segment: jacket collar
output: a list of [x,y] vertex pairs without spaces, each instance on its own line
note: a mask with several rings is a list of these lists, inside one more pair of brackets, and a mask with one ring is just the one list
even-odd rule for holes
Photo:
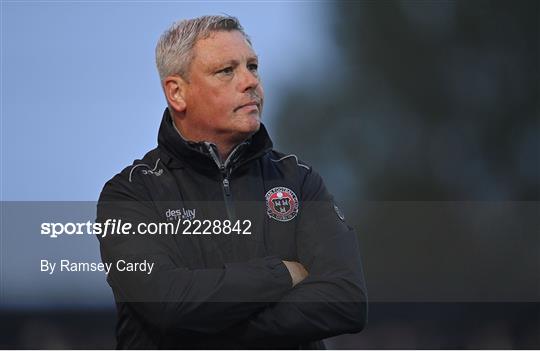
[[[220,171],[218,164],[219,156],[216,161],[217,148],[214,144],[205,141],[201,142],[194,142],[186,140],[182,137],[173,124],[168,108],[165,108],[158,135],[158,147],[165,152],[167,160],[164,160],[170,168],[176,168],[191,167],[206,171]],[[262,122],[260,128],[251,138],[236,146],[231,153],[228,160],[222,162],[221,166],[225,168],[228,173],[232,168],[236,168],[249,161],[262,156],[272,149],[273,144]]]

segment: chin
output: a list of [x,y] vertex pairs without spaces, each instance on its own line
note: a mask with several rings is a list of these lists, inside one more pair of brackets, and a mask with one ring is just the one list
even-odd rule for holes
[[261,122],[258,116],[255,118],[250,118],[241,122],[236,125],[234,129],[236,135],[237,134],[238,136],[238,140],[244,140],[250,137],[257,132],[260,128]]
[[243,132],[250,133],[254,133],[258,131],[260,127],[261,121],[259,116],[255,116],[251,116],[241,121],[238,126],[238,130]]

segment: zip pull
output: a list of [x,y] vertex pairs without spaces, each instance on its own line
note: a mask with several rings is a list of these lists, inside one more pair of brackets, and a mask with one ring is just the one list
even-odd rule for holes
[[224,178],[223,181],[223,187],[226,195],[229,196],[231,195],[230,188],[230,186],[228,178]]
[[219,156],[214,148],[215,145],[208,142],[205,142],[205,146],[206,145],[211,158],[212,158],[219,169],[224,175],[225,168],[224,164],[221,161]]

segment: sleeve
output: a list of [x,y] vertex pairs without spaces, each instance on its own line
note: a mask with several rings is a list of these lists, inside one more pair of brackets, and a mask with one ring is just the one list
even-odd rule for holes
[[[139,316],[150,325],[163,331],[186,330],[208,333],[215,333],[247,319],[250,315],[261,310],[268,305],[269,301],[277,301],[292,288],[292,279],[286,267],[279,257],[271,256],[259,258],[247,262],[226,264],[220,269],[189,269],[178,259],[168,235],[147,235],[137,233],[126,235],[113,235],[99,236],[102,261],[112,265],[107,280],[113,291],[117,303],[128,303]],[[113,220],[132,223],[135,229],[140,222],[150,223],[158,218],[150,200],[144,198],[144,188],[139,184],[122,182],[114,179],[106,184],[101,194],[97,209],[97,223],[113,222]],[[120,271],[114,268],[119,260],[127,262],[141,262],[146,261],[154,263],[152,273],[137,271]]]
[[299,262],[307,269],[309,276],[296,286],[277,303],[268,307],[247,321],[235,327],[240,339],[248,345],[266,344],[270,347],[281,347],[306,343],[345,333],[356,333],[363,329],[367,320],[367,296],[357,238],[354,230],[345,223],[344,218],[326,189],[320,176],[311,170],[302,187],[302,198],[299,222],[297,230],[297,246]]

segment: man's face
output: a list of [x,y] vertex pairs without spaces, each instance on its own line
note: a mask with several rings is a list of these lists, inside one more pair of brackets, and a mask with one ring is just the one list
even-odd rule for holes
[[184,98],[186,105],[186,122],[202,134],[218,135],[240,141],[250,136],[259,129],[264,94],[258,74],[258,59],[252,48],[239,31],[220,31],[212,33],[208,38],[197,41],[194,49],[194,57],[189,69],[188,81]]

